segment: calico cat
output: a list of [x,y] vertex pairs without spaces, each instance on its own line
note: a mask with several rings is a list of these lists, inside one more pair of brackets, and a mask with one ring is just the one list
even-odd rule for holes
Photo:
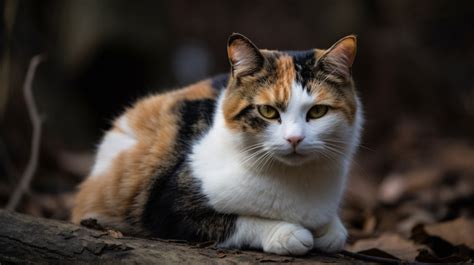
[[74,224],[92,217],[100,224],[133,235],[197,241],[215,240],[221,247],[238,248],[251,247],[273,253],[300,255],[314,248],[328,252],[341,250],[347,237],[347,232],[337,214],[352,157],[358,145],[362,122],[361,105],[355,91],[351,70],[356,52],[356,37],[351,35],[340,40],[327,50],[314,49],[306,51],[288,52],[258,49],[249,39],[239,34],[231,34],[227,48],[231,72],[173,91],[144,98],[115,120],[112,129],[106,133],[98,149],[96,160],[89,177],[80,185],[72,215]]

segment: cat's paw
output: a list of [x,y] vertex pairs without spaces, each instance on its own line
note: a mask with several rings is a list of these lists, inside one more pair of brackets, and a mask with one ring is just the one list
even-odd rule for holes
[[284,223],[276,227],[272,234],[268,236],[267,240],[263,244],[263,250],[266,252],[273,253],[281,255],[285,255],[289,254],[294,255],[302,255],[306,253],[313,248],[313,237],[312,233],[308,230],[298,225],[288,223]]
[[318,235],[314,237],[314,248],[324,252],[333,253],[342,250],[344,246],[347,239],[348,233],[346,229],[340,221],[339,219],[328,225],[326,232],[325,230],[324,233]]

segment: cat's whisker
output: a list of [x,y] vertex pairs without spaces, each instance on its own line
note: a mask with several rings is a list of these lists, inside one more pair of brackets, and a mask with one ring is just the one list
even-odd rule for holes
[[[367,173],[362,166],[363,165],[361,165],[356,161],[354,160],[356,159],[352,159],[351,162],[360,169],[363,173],[363,174],[367,175]],[[345,154],[338,150],[337,150],[326,145],[327,151],[329,151],[331,153],[336,153],[338,155],[343,155]]]
[[272,153],[273,149],[269,149],[271,150],[268,150],[256,161],[255,166],[255,170],[257,175],[260,175],[261,172],[267,168],[268,161],[271,159],[272,159]]
[[268,155],[263,163],[262,169],[266,169],[269,168],[271,163],[270,162],[272,161],[273,157],[272,153],[270,151],[267,153]]
[[273,156],[269,153],[268,152],[261,164],[260,171],[259,169],[258,174],[259,176],[261,172],[266,170],[267,168],[268,170],[269,161],[270,161],[272,157]]
[[258,150],[258,151],[245,158],[245,159],[240,162],[242,164],[247,164],[247,162],[248,162],[257,157],[259,158],[251,164],[250,167],[253,167],[254,164],[261,156],[262,155],[267,151],[263,150]]
[[263,145],[255,145],[248,147],[242,150],[241,153],[248,153],[254,150],[260,149],[265,146]]
[[316,150],[312,152],[311,153],[319,155],[328,160],[331,162],[337,162],[337,160],[335,156],[331,153],[326,150],[322,149],[324,150]]
[[257,150],[257,151],[265,148],[265,144],[263,143],[259,143],[252,145],[242,150],[241,152],[243,155],[247,155],[249,153],[254,153],[251,151]]
[[254,170],[256,173],[256,175],[259,175],[260,171],[261,164],[263,160],[267,153],[265,153],[259,157],[249,166],[249,168]]
[[325,148],[334,153],[343,157],[349,156],[348,155],[345,151],[345,147],[339,146],[340,145],[335,145],[327,143],[323,146],[325,146]]
[[332,152],[338,155],[341,155],[343,157],[347,156],[347,154],[338,149],[337,150],[338,146],[335,146],[327,143],[324,145],[327,150]]
[[247,153],[252,153],[253,155],[253,152],[251,151],[258,150],[256,151],[262,150],[265,146],[265,144],[263,143],[259,143],[255,144],[248,146],[242,150],[240,152],[244,155],[249,154]]
[[354,156],[351,160],[352,164],[358,168],[360,171],[361,169],[362,174],[367,176],[368,174],[368,173],[360,163],[356,161],[355,157]]
[[[353,143],[348,141],[344,141],[332,139],[325,139],[324,142],[340,143],[341,144],[353,145]],[[374,152],[376,152],[377,151],[373,149],[362,144],[358,144],[355,146],[360,147],[364,149],[367,150]]]
[[253,161],[253,162],[249,167],[251,168],[255,166],[255,164],[259,162],[266,153],[268,151],[264,149],[260,149],[246,158],[243,163],[245,163],[255,158],[255,157],[259,157],[257,159]]

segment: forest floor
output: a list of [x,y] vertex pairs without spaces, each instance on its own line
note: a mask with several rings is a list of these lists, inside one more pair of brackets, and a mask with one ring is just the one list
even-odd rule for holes
[[[443,262],[450,263],[474,261],[474,146],[467,141],[458,139],[424,138],[412,127],[408,125],[401,128],[392,140],[376,149],[372,149],[362,145],[359,154],[354,162],[341,212],[343,221],[348,228],[350,236],[345,251],[339,254],[342,261],[372,261],[381,263],[406,262]],[[67,220],[72,203],[74,190],[50,190],[46,189],[55,179],[50,176],[61,176],[61,181],[76,184],[80,182],[80,175],[85,175],[93,159],[93,154],[82,154],[60,153],[60,157],[56,159],[57,167],[62,170],[50,175],[40,175],[35,177],[33,188],[24,198],[18,210],[29,215],[62,220]],[[12,190],[0,185],[0,198],[8,198]],[[291,258],[276,261],[296,261]],[[233,252],[226,252],[226,257]],[[325,262],[336,261],[331,259]]]

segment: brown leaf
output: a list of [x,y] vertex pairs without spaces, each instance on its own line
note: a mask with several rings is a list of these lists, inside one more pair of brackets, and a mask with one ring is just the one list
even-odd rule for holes
[[409,237],[414,227],[419,224],[431,224],[435,222],[435,218],[433,214],[429,211],[420,207],[420,206],[411,205],[409,206],[405,206],[399,207],[398,212],[402,215],[408,216],[397,223],[396,228],[397,232],[404,236]]
[[217,257],[220,258],[225,258],[227,255],[227,253],[223,251],[219,251],[218,249],[217,253]]
[[120,231],[112,230],[107,230],[108,235],[114,238],[122,238],[123,236],[123,235]]
[[431,167],[424,167],[412,170],[403,174],[392,174],[385,178],[380,185],[378,193],[378,198],[381,202],[389,204],[393,204],[397,202],[405,195],[411,193],[415,193],[420,190],[424,189],[428,189],[434,186],[441,176],[439,168]]
[[362,252],[374,249],[382,251],[394,257],[401,259],[401,260],[414,261],[419,252],[422,247],[409,240],[406,239],[397,234],[385,233],[377,238],[367,239],[363,239],[358,241],[353,245],[348,247],[348,250],[354,252]]
[[463,244],[468,247],[474,250],[474,221],[466,218],[462,217],[451,221],[441,223],[429,225],[425,226],[425,230],[427,234],[433,236],[437,236],[450,243],[454,245],[459,245]]
[[440,257],[433,253],[427,249],[421,250],[419,255],[418,255],[416,259],[421,262],[438,263],[456,263],[467,262],[471,259],[469,251],[465,251],[468,249],[463,249],[461,248],[457,251],[444,257]]

